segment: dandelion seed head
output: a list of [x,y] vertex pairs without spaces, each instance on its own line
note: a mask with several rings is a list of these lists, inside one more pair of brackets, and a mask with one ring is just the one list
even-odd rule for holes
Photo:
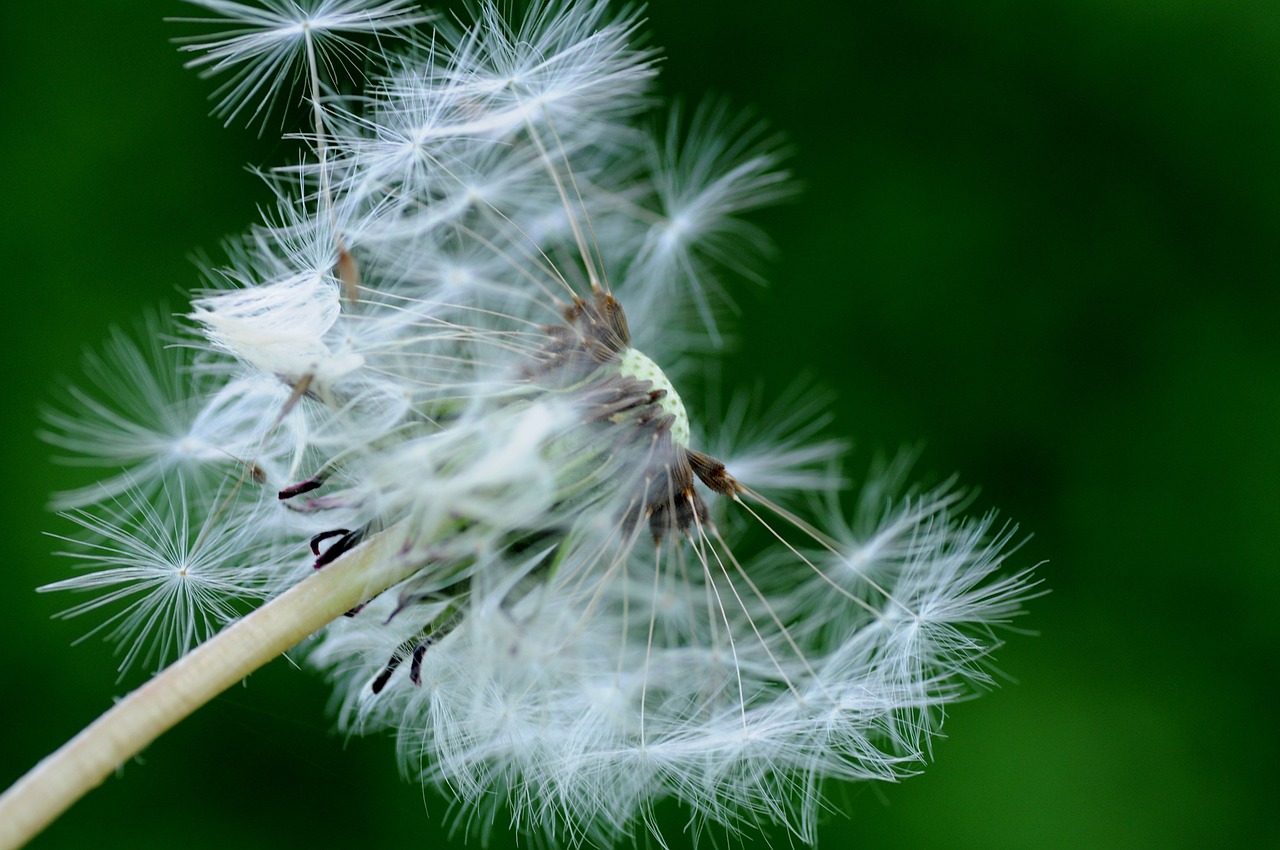
[[[536,0],[520,13],[483,1],[470,22],[430,18],[407,3],[361,0],[243,3],[197,0],[229,29],[188,43],[196,68],[223,76],[219,115],[261,117],[299,81],[311,108],[304,162],[264,173],[277,201],[228,251],[174,334],[178,362],[113,341],[113,360],[139,375],[112,405],[77,395],[84,412],[49,415],[53,443],[127,473],[64,497],[88,536],[90,573],[50,586],[103,592],[73,614],[124,605],[104,626],[130,659],[171,657],[237,615],[239,601],[274,597],[376,535],[389,536],[413,574],[322,629],[303,654],[334,681],[342,729],[393,733],[407,771],[455,796],[460,819],[483,835],[504,815],[518,831],[601,845],[655,831],[653,808],[666,798],[685,805],[695,834],[713,822],[735,832],[773,824],[812,842],[825,780],[895,780],[920,769],[948,704],[989,681],[995,630],[1019,614],[1035,579],[1003,570],[1013,532],[990,516],[964,519],[965,497],[951,486],[909,487],[907,459],[876,467],[849,508],[842,503],[844,441],[827,437],[829,397],[802,387],[769,400],[737,396],[718,412],[675,389],[707,383],[699,358],[718,345],[727,273],[755,277],[768,242],[747,216],[794,191],[777,138],[721,101],[671,118],[656,138],[645,129],[657,54],[639,40],[640,19],[597,0]],[[359,58],[361,90],[339,95],[335,73]],[[181,480],[182,510],[153,506]]]
[[650,384],[654,391],[663,394],[658,401],[659,408],[674,420],[671,426],[671,440],[679,446],[688,448],[690,435],[689,418],[680,397],[665,374],[657,364],[643,353],[633,348],[629,348],[622,353],[618,367],[620,374]]

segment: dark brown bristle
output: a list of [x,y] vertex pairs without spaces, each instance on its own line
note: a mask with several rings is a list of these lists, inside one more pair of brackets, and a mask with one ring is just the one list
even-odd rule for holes
[[318,476],[290,486],[283,489],[278,492],[278,499],[283,501],[319,488],[324,484],[324,478]]
[[402,661],[402,656],[398,653],[392,655],[386,665],[376,678],[372,682],[371,687],[372,693],[379,694],[384,688]]
[[690,465],[697,476],[708,488],[723,495],[735,495],[742,492],[742,487],[727,471],[723,463],[703,453],[690,449],[686,451]]
[[421,669],[423,660],[428,649],[432,642],[431,638],[427,638],[423,642],[418,644],[413,650],[410,669],[410,682],[416,686],[422,686]]
[[319,533],[315,535],[311,538],[309,543],[312,554],[318,556],[320,555],[319,545],[325,540],[335,537],[340,537],[350,533],[349,529],[340,528]]
[[359,299],[359,294],[362,282],[358,264],[350,251],[340,244],[338,250],[338,259],[336,265],[336,269],[348,307],[354,307]]
[[[353,531],[340,530],[336,534],[329,532],[316,536],[321,539],[338,535],[337,541],[321,554],[317,558],[313,565],[313,569],[319,569],[331,563],[360,543],[364,536],[364,529],[357,529]],[[319,541],[313,538],[313,552]]]

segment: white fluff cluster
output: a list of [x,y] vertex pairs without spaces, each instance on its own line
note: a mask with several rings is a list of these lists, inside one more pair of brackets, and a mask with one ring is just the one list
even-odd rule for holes
[[[163,663],[238,614],[235,600],[273,597],[378,531],[399,535],[418,572],[323,630],[309,656],[336,680],[345,728],[395,730],[408,769],[458,796],[466,819],[485,831],[501,811],[521,830],[606,843],[652,825],[653,804],[668,797],[686,804],[692,826],[780,824],[812,842],[824,779],[895,779],[918,768],[946,704],[965,695],[997,641],[991,630],[1017,614],[1033,583],[1027,573],[995,578],[1010,531],[959,517],[953,490],[907,488],[903,463],[874,473],[850,518],[836,508],[838,442],[813,439],[823,413],[793,397],[760,428],[736,405],[724,424],[681,402],[677,389],[713,336],[717,278],[726,266],[749,269],[764,240],[740,215],[791,191],[770,139],[719,104],[649,133],[655,52],[636,47],[636,13],[612,15],[601,0],[539,0],[513,21],[496,2],[480,2],[470,23],[431,19],[406,2],[191,0],[228,26],[226,35],[189,40],[196,67],[232,75],[220,91],[219,114],[260,117],[300,94],[310,114],[303,161],[270,173],[279,204],[238,241],[167,350],[116,340],[89,368],[101,392],[81,391],[49,418],[53,441],[70,454],[124,472],[58,499],[92,535],[78,555],[93,571],[51,587],[113,591],[71,613],[138,595],[112,622],[126,657]],[[823,532],[772,499],[830,505]],[[343,67],[373,69],[353,94],[336,75]]]

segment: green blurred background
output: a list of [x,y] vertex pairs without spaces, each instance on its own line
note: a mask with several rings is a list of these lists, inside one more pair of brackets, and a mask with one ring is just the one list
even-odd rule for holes
[[[837,431],[857,437],[856,471],[877,450],[922,443],[921,471],[980,485],[979,507],[998,507],[1034,535],[1016,561],[1037,562],[1052,594],[1040,600],[998,660],[1011,683],[951,712],[933,767],[902,785],[837,788],[820,840],[827,848],[1180,848],[1277,846],[1280,496],[1280,4],[1223,0],[751,2],[652,0],[651,40],[666,49],[662,91],[694,100],[711,91],[753,107],[791,138],[805,192],[798,202],[760,217],[781,248],[767,288],[738,287],[743,345],[724,364],[725,383],[780,391],[801,371],[839,390]],[[189,257],[248,224],[266,193],[243,165],[274,162],[278,144],[206,117],[209,85],[183,69],[162,16],[186,12],[176,0],[5,3],[0,15],[0,91],[4,92],[2,253],[11,292],[3,309],[5,553],[0,571],[0,787],[103,711],[119,691],[111,648],[95,640],[71,647],[89,623],[49,620],[69,600],[36,595],[32,588],[68,573],[41,532],[61,527],[42,507],[49,491],[77,480],[36,440],[37,408],[59,381],[76,374],[80,352],[157,302],[181,310],[184,290],[198,281]],[[330,732],[327,687],[314,675],[278,661],[185,723],[72,810],[35,848],[441,846],[447,838],[447,798],[398,778],[390,739],[343,740]]]

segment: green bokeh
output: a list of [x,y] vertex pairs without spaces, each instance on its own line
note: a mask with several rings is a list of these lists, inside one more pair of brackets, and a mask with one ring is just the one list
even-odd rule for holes
[[[652,0],[651,40],[665,49],[662,90],[690,101],[715,92],[754,108],[790,137],[805,195],[760,217],[780,247],[767,290],[741,284],[739,345],[723,366],[724,383],[779,392],[802,371],[839,390],[837,429],[859,440],[853,467],[904,442],[923,444],[921,470],[981,485],[978,507],[998,507],[1034,535],[1017,557],[1041,568],[1051,592],[1024,623],[1039,636],[1014,635],[998,659],[1010,682],[983,699],[954,708],[926,774],[896,786],[834,788],[822,844],[865,848],[1184,848],[1277,845],[1280,495],[1280,5],[1213,0],[750,2]],[[266,193],[244,164],[274,162],[275,142],[206,117],[208,84],[181,68],[164,16],[185,13],[177,1],[7,3],[0,19],[0,91],[5,92],[2,254],[6,261],[4,440],[6,558],[0,572],[0,787],[108,707],[119,690],[110,649],[96,640],[70,647],[86,626],[49,619],[67,602],[31,590],[68,572],[41,532],[61,527],[42,507],[49,491],[79,480],[36,441],[38,407],[112,323],[127,324],[158,302],[178,311],[197,276],[190,257],[250,222]],[[324,683],[279,661],[190,720],[86,799],[32,846],[45,848],[439,846],[446,840],[447,798],[398,779],[389,739],[340,740],[330,732]]]

